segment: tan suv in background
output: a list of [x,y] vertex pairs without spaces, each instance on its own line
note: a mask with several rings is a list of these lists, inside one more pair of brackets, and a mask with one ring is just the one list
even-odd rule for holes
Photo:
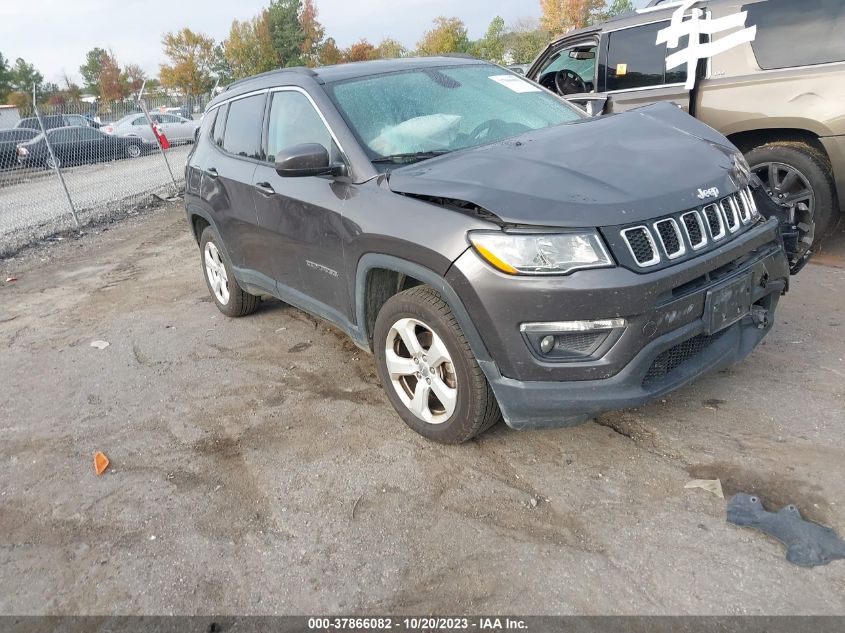
[[[525,75],[595,114],[614,113],[660,101],[672,101],[729,138],[743,153],[785,223],[784,239],[812,241],[814,219],[816,237],[829,232],[839,219],[845,200],[845,0],[705,0],[685,9],[686,20],[694,10],[701,20],[713,20],[746,11],[745,28],[757,26],[753,40],[699,61],[693,89],[687,89],[687,64],[666,71],[666,57],[687,47],[689,37],[681,38],[679,47],[667,50],[667,44],[657,44],[659,32],[685,3],[654,0],[648,7],[599,25],[571,32],[547,46]],[[740,26],[712,35],[713,43],[744,28]],[[701,35],[701,42],[706,44],[711,36]]]

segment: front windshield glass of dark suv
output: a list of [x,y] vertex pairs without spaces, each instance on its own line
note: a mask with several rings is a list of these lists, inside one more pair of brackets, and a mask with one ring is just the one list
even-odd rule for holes
[[328,89],[341,113],[375,164],[410,163],[444,153],[496,142],[531,131],[572,122],[584,118],[576,109],[527,80],[496,66],[476,64],[464,66],[430,67],[371,76],[332,84]]

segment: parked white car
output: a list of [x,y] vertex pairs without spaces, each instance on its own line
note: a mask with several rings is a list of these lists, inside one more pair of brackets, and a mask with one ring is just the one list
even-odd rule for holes
[[[165,113],[151,113],[150,116],[171,144],[182,143],[193,143],[201,122],[187,119],[178,115]],[[135,113],[126,116],[115,123],[102,127],[104,132],[121,136],[131,136],[154,142],[155,138],[144,113]]]

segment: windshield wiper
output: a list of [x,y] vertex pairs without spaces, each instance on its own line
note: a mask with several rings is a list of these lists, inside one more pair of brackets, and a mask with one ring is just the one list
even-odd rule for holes
[[432,151],[401,153],[379,157],[371,160],[372,163],[411,163],[443,155],[451,152],[453,150],[432,150]]

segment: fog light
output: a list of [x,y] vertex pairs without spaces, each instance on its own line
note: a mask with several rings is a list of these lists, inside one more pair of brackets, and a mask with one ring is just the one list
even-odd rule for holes
[[626,319],[612,318],[599,320],[533,323],[525,323],[520,326],[521,333],[535,355],[546,361],[582,361],[600,358],[621,336],[627,325]]

